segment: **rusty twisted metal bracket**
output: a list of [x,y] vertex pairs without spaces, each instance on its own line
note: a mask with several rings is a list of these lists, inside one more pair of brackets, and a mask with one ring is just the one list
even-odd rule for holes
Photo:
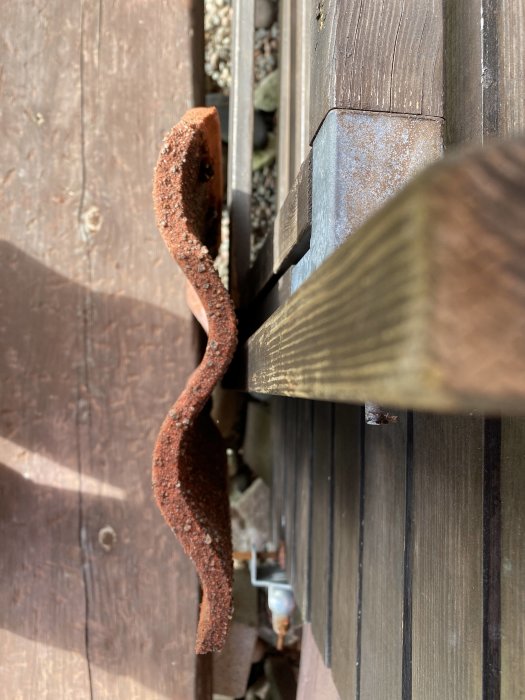
[[203,306],[208,322],[208,341],[204,356],[162,424],[153,455],[153,485],[155,497],[162,514],[195,564],[203,592],[195,652],[202,653],[220,650],[224,644],[232,614],[232,559],[231,528],[227,484],[226,452],[222,438],[209,413],[209,401],[212,391],[230,364],[237,342],[236,319],[232,302],[215,270],[209,248],[214,248],[218,242],[222,193],[220,125],[215,108],[197,108],[187,112],[183,118],[166,136],[155,170],[153,194],[157,226],[171,254],[183,271]]

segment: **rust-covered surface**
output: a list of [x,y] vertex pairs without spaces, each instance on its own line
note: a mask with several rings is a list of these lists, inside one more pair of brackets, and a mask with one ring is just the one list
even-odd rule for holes
[[155,448],[153,462],[153,484],[156,500],[166,520],[195,564],[203,592],[196,646],[197,654],[222,649],[232,616],[232,560],[231,529],[228,498],[225,447],[221,436],[209,413],[210,394],[230,364],[236,345],[236,319],[231,299],[215,271],[210,250],[216,248],[222,196],[220,140],[219,120],[215,108],[197,108],[189,111],[165,138],[155,172],[153,197],[158,228],[171,254],[183,271],[203,306],[208,322],[208,340],[204,357],[163,422]]

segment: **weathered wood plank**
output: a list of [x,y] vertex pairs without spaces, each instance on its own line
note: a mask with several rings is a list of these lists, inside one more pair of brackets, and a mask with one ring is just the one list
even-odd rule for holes
[[285,444],[284,485],[283,491],[284,503],[283,509],[286,552],[286,570],[288,581],[295,580],[296,550],[295,516],[297,481],[297,448],[298,426],[297,420],[298,400],[294,399],[287,399],[286,403],[285,432]]
[[301,400],[298,403],[296,446],[297,474],[295,522],[295,571],[292,582],[297,603],[305,620],[310,620],[311,616],[310,602],[311,592],[311,546],[313,527],[312,521],[313,491],[313,402]]
[[313,407],[314,420],[313,427],[313,487],[311,558],[312,575],[311,588],[311,609],[312,631],[318,647],[326,664],[330,665],[331,642],[330,635],[332,568],[332,551],[333,497],[332,483],[333,475],[333,432],[334,408],[332,404],[325,402],[316,402]]
[[481,76],[482,58],[482,47],[480,23],[481,9],[481,0],[470,0],[466,2],[457,2],[453,0],[444,0],[444,43],[445,101],[446,117],[445,121],[446,141],[450,144],[473,142],[478,143],[482,141],[483,119],[482,98],[483,88]]
[[232,57],[232,83],[230,96],[227,200],[230,214],[230,290],[236,304],[239,306],[250,264],[251,234],[251,221],[250,216],[252,185],[253,117],[254,23],[254,0],[232,0],[232,31],[231,44],[234,50]]
[[500,3],[494,3],[489,0],[470,0],[461,3],[446,0],[444,6],[445,75],[447,143],[481,142],[488,136],[512,136],[523,132],[525,128],[525,6],[523,0],[506,0]]
[[279,5],[279,31],[280,35],[279,48],[279,101],[278,124],[278,172],[277,195],[277,211],[283,205],[294,178],[292,158],[292,108],[290,96],[292,92],[294,76],[292,72],[293,46],[292,42],[293,26],[292,19],[294,0],[283,0]]
[[308,156],[310,136],[309,127],[310,95],[310,73],[311,69],[310,52],[311,10],[312,5],[311,0],[296,0],[295,23],[295,81],[294,96],[295,100],[294,121],[294,154],[295,158],[294,167],[294,176],[298,175],[302,164]]
[[342,700],[336,689],[330,671],[326,666],[316,645],[312,633],[311,624],[305,624],[303,627],[299,676],[298,682],[297,697],[303,700]]
[[417,700],[440,700],[445,697],[451,700],[481,697],[482,681],[483,600],[482,569],[483,545],[483,456],[481,448],[483,433],[483,419],[474,416],[448,417],[417,413],[414,417],[413,470],[414,496],[413,515],[412,634],[412,699]]
[[297,176],[281,208],[275,221],[273,242],[273,272],[276,276],[281,274],[293,263],[297,262],[308,248],[311,223],[312,205],[312,160],[309,154],[301,165]]
[[525,253],[522,243],[522,221],[525,214],[525,141],[513,140],[462,156],[449,158],[427,169],[338,249],[248,341],[247,387],[252,391],[344,401],[372,401],[380,404],[450,410],[480,408],[517,411],[525,408],[525,328],[523,323],[525,302]]
[[404,575],[406,464],[406,414],[399,415],[397,423],[378,426],[366,425],[364,433],[364,456],[365,462],[364,487],[364,534],[362,576],[361,652],[360,696],[362,700],[389,700],[402,697],[403,614],[405,574]]
[[441,4],[435,0],[408,0],[379,4],[374,0],[322,0],[312,5],[311,46],[312,57],[311,82],[310,138],[311,142],[329,110],[336,108],[442,116],[442,21]]
[[523,462],[525,451],[525,422],[523,418],[506,418],[502,423],[501,486],[501,673],[501,700],[511,700],[525,697],[525,629],[523,623],[525,615],[525,471]]
[[83,364],[82,335],[77,316],[82,303],[83,259],[74,253],[81,178],[78,54],[80,7],[63,1],[41,7],[30,1],[22,5],[4,4],[0,7],[0,31],[2,47],[2,93],[0,197],[3,221],[0,249],[0,342],[3,350],[0,365],[0,579],[0,685],[6,698],[60,697],[69,700],[88,700],[91,696],[86,646],[86,595],[79,538],[79,482],[75,417],[78,406],[75,369]]
[[362,409],[356,406],[344,405],[336,405],[334,425],[334,526],[333,579],[332,670],[335,683],[342,698],[355,698],[356,694],[359,657],[358,643],[359,585],[361,496],[361,439]]
[[[3,572],[0,642],[0,693],[10,698],[194,698],[196,693],[195,661],[190,641],[196,633],[197,589],[194,573],[153,504],[149,471],[154,436],[169,405],[195,364],[190,315],[185,309],[182,283],[154,227],[150,193],[152,169],[163,134],[194,100],[192,4],[177,3],[175,12],[137,2],[114,6],[88,1],[81,3],[2,5],[0,28],[4,50],[1,199],[6,224],[0,257],[1,343],[8,360],[0,370],[3,391],[0,400],[3,503],[0,538]],[[164,76],[177,75],[175,84]]]
[[505,137],[525,132],[525,0],[502,0],[500,7],[500,18],[498,24],[498,36],[497,41],[500,53],[498,73],[499,79],[499,134]]
[[295,262],[299,261],[308,248],[310,238],[312,205],[311,196],[311,157],[307,157],[300,170],[275,220],[274,229],[267,237],[260,251],[254,264],[248,274],[243,295],[242,306],[246,308],[269,287],[277,282]]
[[282,525],[281,521],[283,505],[283,492],[287,445],[285,439],[285,415],[287,399],[280,397],[272,397],[271,427],[273,462],[271,497],[272,525],[272,536],[275,543],[279,543],[282,537]]
[[[84,566],[87,589],[87,636],[94,698],[128,699],[146,693],[154,697],[187,698],[195,696],[195,657],[192,650],[198,605],[195,573],[153,503],[151,492],[151,451],[159,426],[195,364],[193,323],[184,301],[184,284],[155,228],[150,196],[151,174],[163,135],[194,101],[192,33],[201,31],[190,4],[179,4],[176,11],[136,1],[123,5],[88,0],[82,4],[81,55],[82,192],[79,206],[78,247],[86,268],[86,287],[82,310],[84,365],[79,371],[80,399],[87,403],[78,420],[81,485],[89,475],[99,482],[93,502],[81,499],[80,535],[84,549]],[[122,498],[107,497],[116,488]]]

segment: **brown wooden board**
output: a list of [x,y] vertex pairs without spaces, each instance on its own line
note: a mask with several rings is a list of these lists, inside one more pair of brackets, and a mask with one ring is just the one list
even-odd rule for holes
[[360,700],[389,700],[402,697],[402,680],[405,570],[404,562],[406,501],[406,414],[402,413],[398,415],[398,422],[386,425],[366,425],[364,433],[364,531],[362,573],[362,594],[360,672]]
[[361,470],[362,466],[361,445],[362,409],[357,406],[339,404],[335,406],[334,431],[334,531],[333,544],[332,657],[331,661],[334,680],[342,698],[356,698],[358,664],[359,660],[358,641],[359,597],[361,494]]
[[230,271],[229,288],[236,306],[240,305],[245,284],[250,265],[251,235],[251,220],[250,216],[252,187],[253,114],[254,20],[255,5],[254,0],[232,0],[232,34],[231,38],[232,54],[231,58],[232,78],[229,106],[228,169],[227,196],[230,220],[230,252],[229,267]]
[[480,141],[483,127],[482,106],[482,82],[481,78],[482,54],[482,44],[480,32],[481,0],[470,0],[466,2],[457,2],[453,0],[444,0],[444,38],[445,106],[446,112],[445,127],[447,144],[453,144]]
[[247,386],[250,390],[328,400],[362,401],[439,410],[505,410],[518,412],[525,407],[525,355],[521,350],[525,343],[524,308],[525,251],[521,237],[524,203],[525,141],[516,139],[464,155],[453,156],[428,168],[353,235],[307,279],[298,291],[248,340]]
[[277,545],[282,537],[282,528],[281,523],[283,504],[283,492],[286,457],[285,426],[285,420],[287,399],[280,397],[272,397],[271,427],[273,464],[272,471],[271,506],[272,538]]
[[482,688],[483,593],[482,578],[483,536],[483,452],[481,448],[483,436],[483,420],[476,416],[439,416],[428,414],[414,414],[413,443],[413,526],[412,619],[412,699],[419,700],[481,698]]
[[313,490],[313,402],[298,399],[296,443],[296,463],[297,472],[295,518],[295,570],[292,582],[297,603],[305,620],[310,620],[311,616],[310,602],[311,586],[311,557]]
[[[83,312],[85,355],[81,392],[88,397],[89,408],[79,430],[82,469],[94,473],[102,484],[118,485],[128,495],[121,502],[102,499],[92,507],[82,504],[89,603],[88,614],[89,653],[95,697],[130,698],[137,681],[158,693],[180,698],[193,694],[195,621],[188,612],[196,609],[194,570],[189,566],[178,570],[173,567],[180,550],[151,500],[150,453],[159,424],[186,381],[188,370],[193,364],[192,322],[182,302],[184,286],[154,227],[150,201],[150,166],[157,158],[161,135],[184,113],[189,98],[195,100],[188,78],[177,85],[177,103],[160,75],[179,75],[186,68],[191,76],[191,10],[169,13],[157,6],[137,4],[132,14],[128,5],[101,6],[97,1],[83,4],[82,63],[83,188],[80,205],[84,251],[90,290],[86,293]],[[101,530],[109,526],[116,532],[116,541],[109,552],[102,549],[98,541]],[[141,303],[130,303],[126,313],[119,312],[113,300],[124,295]],[[189,48],[182,61],[171,48],[176,37]],[[162,106],[153,113],[143,107],[161,102]],[[95,294],[107,293],[95,306]],[[114,675],[97,670],[104,664]]]
[[287,399],[286,404],[284,455],[284,484],[283,491],[284,503],[283,508],[286,551],[286,569],[288,581],[293,581],[295,577],[296,540],[295,525],[296,490],[296,468],[297,433],[298,427],[297,423],[298,399]]
[[525,697],[525,632],[524,628],[525,612],[525,472],[524,464],[525,446],[525,420],[521,418],[504,418],[502,423],[501,472],[501,696],[502,700],[512,700]]
[[448,144],[480,142],[488,136],[508,136],[522,133],[525,128],[525,6],[522,1],[506,0],[500,3],[494,3],[489,0],[470,0],[461,3],[446,0],[444,6],[444,41],[446,49],[444,53],[447,139]]
[[295,158],[294,167],[294,175],[297,175],[302,164],[308,155],[310,135],[309,130],[310,90],[310,72],[311,68],[310,53],[310,37],[312,4],[310,0],[296,0],[295,21],[295,66],[296,74],[295,78],[294,99],[295,103],[293,131],[294,135],[294,154]]
[[312,576],[311,585],[311,609],[312,631],[318,647],[326,664],[330,666],[330,651],[331,647],[330,632],[332,569],[332,552],[333,482],[333,424],[334,406],[327,402],[316,402],[313,406],[313,466],[312,483],[313,495],[312,514],[311,565]]
[[4,49],[1,200],[4,219],[0,281],[2,351],[9,360],[0,368],[1,394],[1,581],[0,694],[8,698],[176,698],[187,700],[197,695],[194,647],[198,592],[194,573],[152,501],[150,470],[154,437],[167,410],[194,365],[192,325],[184,300],[183,284],[154,226],[151,198],[151,176],[163,135],[195,99],[192,32],[199,36],[198,14],[191,4],[176,3],[169,13],[162,6],[135,2],[125,5],[88,2],[2,4],[0,25]]
[[397,0],[380,5],[374,0],[321,0],[312,4],[311,29],[310,141],[312,141],[328,111],[337,108],[442,116],[442,24],[441,7],[433,0]]
[[279,14],[279,31],[280,35],[279,48],[279,85],[278,140],[278,174],[277,205],[278,211],[285,200],[294,178],[292,155],[293,146],[292,125],[292,105],[291,96],[294,78],[292,71],[294,24],[292,19],[295,0],[284,0],[280,3]]
[[291,265],[299,260],[308,248],[310,238],[311,222],[311,157],[307,156],[275,220],[274,230],[269,232],[248,274],[242,300],[242,306],[246,308],[278,282],[281,277],[288,271]]
[[[0,600],[0,685],[6,698],[46,697],[50,689],[55,697],[90,699],[89,665],[86,656],[86,596],[79,540],[79,497],[75,413],[77,409],[77,384],[73,369],[83,363],[83,347],[77,315],[82,299],[82,286],[73,280],[83,280],[83,260],[71,253],[71,227],[75,228],[81,182],[81,170],[78,75],[70,67],[77,58],[80,15],[80,7],[58,2],[39,11],[34,2],[19,6],[4,4],[0,9],[3,52],[2,106],[2,169],[0,195],[3,220],[0,260],[0,336],[2,359],[0,366],[0,462]],[[59,36],[65,50],[57,51]]]
[[303,700],[342,700],[335,687],[331,673],[324,663],[321,655],[315,643],[312,633],[310,624],[304,624],[302,635],[300,666],[298,682],[297,697]]
[[496,24],[497,37],[496,41],[499,49],[498,77],[499,81],[498,89],[499,95],[498,103],[499,111],[498,132],[502,137],[522,133],[525,129],[525,4],[523,0],[503,0],[500,4],[500,16]]
[[291,263],[297,262],[308,247],[311,219],[312,164],[311,155],[307,155],[306,159],[301,165],[297,176],[279,212],[275,222],[273,252],[273,268],[274,274],[279,275],[287,269]]

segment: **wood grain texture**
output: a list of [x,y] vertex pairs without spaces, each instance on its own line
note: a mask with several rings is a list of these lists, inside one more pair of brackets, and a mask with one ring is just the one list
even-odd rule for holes
[[232,49],[232,79],[230,99],[228,150],[228,175],[227,198],[230,217],[230,291],[237,306],[239,305],[250,263],[251,237],[251,220],[250,216],[252,185],[253,118],[254,14],[254,0],[232,0],[232,30],[231,43]]
[[311,69],[310,52],[311,10],[312,0],[296,0],[295,19],[295,81],[294,98],[295,102],[293,131],[294,135],[294,176],[298,175],[302,164],[308,155],[310,135],[309,129],[310,93],[310,73]]
[[280,397],[272,397],[271,426],[273,465],[272,473],[271,506],[272,539],[275,543],[279,543],[282,538],[282,514],[284,501],[283,497],[284,477],[286,465],[285,419],[287,399]]
[[365,425],[364,440],[365,473],[364,478],[364,535],[362,587],[361,675],[360,696],[362,700],[389,700],[402,697],[403,606],[405,578],[404,571],[406,462],[406,414],[401,414],[397,423],[377,426]]
[[525,252],[521,243],[522,221],[525,211],[525,141],[517,140],[444,160],[426,170],[337,250],[249,340],[247,383],[249,390],[340,401],[372,401],[380,404],[450,410],[479,408],[520,411],[525,406],[525,329],[523,324],[525,301]]
[[292,157],[293,148],[292,119],[292,105],[291,96],[294,82],[294,76],[292,71],[294,24],[292,20],[295,0],[283,0],[279,5],[279,101],[278,124],[278,152],[277,156],[278,166],[277,201],[277,209],[279,210],[286,198],[294,177]]
[[486,0],[471,0],[459,3],[450,0],[446,0],[444,6],[444,40],[445,92],[447,143],[452,144],[471,142],[481,142],[489,136],[510,136],[523,133],[525,126],[525,5],[523,0],[507,0],[497,3]]
[[191,326],[180,281],[155,231],[151,201],[151,175],[161,135],[194,101],[191,28],[193,12],[192,4],[148,6],[136,1],[119,6],[89,1],[82,3],[3,5],[0,11],[4,51],[1,198],[5,221],[1,256],[2,344],[9,361],[2,364],[2,493],[9,503],[2,507],[1,546],[8,572],[2,572],[2,598],[11,604],[3,607],[0,637],[1,685],[8,698],[193,698],[196,693],[195,661],[188,640],[194,637],[197,608],[196,579],[153,506],[148,466],[155,435],[163,414],[195,363]]
[[297,262],[308,248],[311,223],[312,203],[312,161],[309,154],[301,165],[297,176],[279,212],[275,222],[273,241],[273,274],[280,276],[293,263]]
[[521,699],[525,697],[525,631],[523,623],[525,616],[525,558],[524,554],[525,526],[525,470],[523,466],[523,456],[525,448],[525,422],[523,418],[507,418],[502,421],[501,485],[501,644],[501,700]]
[[304,620],[309,620],[311,616],[310,598],[311,594],[311,550],[312,528],[313,486],[313,402],[299,400],[297,413],[296,450],[296,467],[297,471],[295,521],[295,569],[292,581],[295,598]]
[[336,405],[334,424],[334,511],[333,578],[332,665],[333,678],[342,698],[356,698],[357,678],[357,666],[359,655],[357,643],[358,639],[360,537],[361,429],[362,414],[360,406]]
[[310,142],[312,141],[328,111],[337,108],[442,116],[442,4],[435,0],[378,3],[373,0],[322,0],[312,4],[311,27],[311,62]]
[[283,508],[286,551],[286,568],[287,578],[290,582],[295,579],[296,551],[295,517],[297,481],[297,449],[298,427],[297,417],[298,407],[298,399],[287,399],[285,411],[285,441],[281,449],[284,449],[284,485],[283,492],[284,504]]
[[483,420],[475,416],[441,417],[428,414],[414,414],[413,476],[414,490],[413,517],[412,632],[412,699],[417,700],[480,698],[482,689],[482,673],[483,603],[482,578],[483,508],[482,499],[483,477],[483,457],[482,452]]
[[[180,549],[152,507],[150,478],[145,467],[150,458],[152,444],[163,415],[184,384],[194,356],[191,323],[182,305],[183,285],[177,285],[178,272],[166,261],[151,216],[150,174],[162,134],[194,100],[191,78],[190,5],[174,15],[168,4],[152,7],[138,1],[124,5],[101,5],[95,0],[83,4],[82,33],[82,65],[83,189],[80,207],[85,258],[90,287],[84,302],[84,335],[86,352],[83,388],[90,406],[81,431],[82,470],[94,473],[102,483],[120,484],[127,490],[126,502],[100,502],[95,507],[83,508],[82,523],[85,533],[85,563],[89,583],[88,634],[94,696],[118,699],[141,694],[136,681],[162,696],[185,698],[194,694],[194,655],[186,640],[194,638],[196,604],[195,575],[180,564]],[[139,305],[123,317],[116,316],[113,304],[103,303],[94,310],[93,295],[103,291],[114,296],[123,295],[146,301],[154,308],[146,315]],[[110,525],[118,538],[110,552],[101,550],[97,538],[101,528]],[[181,79],[174,94],[163,75],[180,75]],[[172,48],[174,43],[187,49],[181,58]],[[142,106],[160,104],[153,115]],[[103,662],[113,675],[97,670]],[[141,515],[131,518],[130,503]],[[137,52],[136,46],[147,46],[147,53]],[[161,310],[170,309],[170,321]],[[128,622],[142,620],[139,626]]]
[[482,46],[480,22],[481,10],[481,0],[470,0],[466,2],[455,2],[455,0],[444,0],[444,42],[445,127],[447,145],[472,142],[477,143],[481,142],[483,127],[482,82],[481,77],[482,55]]
[[525,0],[503,0],[500,4],[500,20],[498,24],[498,45],[500,50],[498,74],[499,80],[499,135],[508,136],[523,133],[525,129]]
[[88,700],[91,694],[85,635],[85,591],[79,542],[79,474],[75,451],[77,395],[74,368],[82,364],[83,348],[77,317],[82,298],[82,287],[67,278],[83,281],[83,261],[71,253],[71,227],[75,227],[81,176],[78,67],[72,69],[73,47],[78,43],[79,7],[59,2],[38,11],[35,2],[17,6],[9,4],[0,7],[2,54],[2,94],[0,198],[3,216],[2,239],[0,243],[0,341],[2,345],[0,408],[0,595],[3,602],[0,613],[0,684],[6,697],[23,700],[36,697]]
[[312,203],[311,194],[311,157],[307,156],[274,222],[274,229],[267,236],[247,276],[246,283],[242,296],[242,307],[246,309],[262,296],[287,272],[294,263],[300,260],[307,250],[310,240]]
[[331,555],[332,537],[333,497],[332,488],[333,448],[332,442],[334,406],[327,402],[316,402],[313,406],[313,469],[312,482],[313,494],[312,517],[311,564],[312,577],[311,584],[311,609],[312,631],[317,645],[326,664],[330,666],[331,644],[330,632],[332,569],[332,559]]
[[321,655],[315,643],[310,624],[304,624],[303,629],[301,647],[301,656],[298,682],[297,697],[303,700],[342,700],[335,687],[330,671],[324,663]]

